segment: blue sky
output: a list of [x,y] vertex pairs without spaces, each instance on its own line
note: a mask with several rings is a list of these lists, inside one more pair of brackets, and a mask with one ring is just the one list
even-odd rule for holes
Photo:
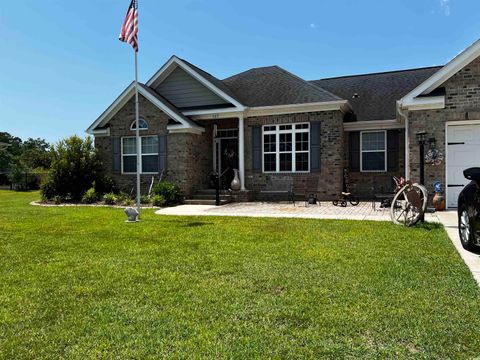
[[[249,68],[276,64],[304,78],[309,79],[443,64],[480,37],[480,1],[476,0],[297,0],[292,2],[263,0],[205,0],[181,1],[140,0],[140,81],[145,81],[173,54],[177,54],[218,77],[223,78]],[[72,134],[84,135],[84,131],[133,79],[133,53],[128,45],[118,42],[117,37],[130,0],[69,1],[65,0],[18,0],[0,2],[0,129],[21,137],[42,137],[52,142]]]

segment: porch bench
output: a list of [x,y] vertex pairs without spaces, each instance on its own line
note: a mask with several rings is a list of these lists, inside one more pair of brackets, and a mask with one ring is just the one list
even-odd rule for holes
[[278,179],[273,177],[269,182],[267,189],[258,191],[258,198],[263,201],[277,201],[286,200],[291,202],[295,204],[295,195],[293,189],[293,178],[282,178]]

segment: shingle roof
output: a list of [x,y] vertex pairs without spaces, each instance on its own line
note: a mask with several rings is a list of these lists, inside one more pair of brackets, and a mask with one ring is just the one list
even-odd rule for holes
[[333,101],[342,100],[339,97],[323,89],[296,76],[277,66],[271,66],[252,69],[222,80],[222,81],[236,96],[243,105],[251,107],[281,105]]
[[142,88],[153,96],[171,111],[176,114],[179,118],[181,118],[186,122],[192,125],[199,126],[196,122],[187,117],[180,112],[180,110],[171,103],[165,98],[156,92],[156,91],[142,83],[138,83]]
[[405,70],[379,73],[330,78],[312,81],[310,82],[325,89],[348,101],[351,105],[357,117],[357,121],[382,120],[396,119],[396,102],[431,76],[442,67],[437,66],[433,67]]

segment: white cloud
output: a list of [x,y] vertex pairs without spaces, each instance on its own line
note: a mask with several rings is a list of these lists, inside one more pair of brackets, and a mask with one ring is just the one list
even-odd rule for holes
[[315,23],[311,23],[310,26],[311,29],[315,29],[316,28],[316,24]]
[[440,1],[440,5],[443,12],[445,16],[450,16],[450,0],[438,0]]

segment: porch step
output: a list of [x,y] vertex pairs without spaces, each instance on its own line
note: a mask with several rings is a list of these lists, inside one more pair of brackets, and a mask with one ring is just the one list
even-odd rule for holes
[[[215,200],[216,198],[215,194],[204,194],[196,193],[190,197],[190,199],[199,200]],[[228,195],[222,195],[221,193],[220,198],[222,200],[230,200],[232,196]]]
[[[212,205],[212,206],[216,205],[216,201],[215,199],[211,200],[203,199],[186,199],[184,202],[184,204],[191,205]],[[220,205],[225,205],[229,203],[230,203],[230,199],[227,200],[223,199],[220,200]]]
[[[211,195],[215,196],[216,192],[216,190],[214,189],[201,189],[196,191],[195,195]],[[220,194],[223,195],[228,195],[230,194],[229,191],[225,190],[220,190]]]

